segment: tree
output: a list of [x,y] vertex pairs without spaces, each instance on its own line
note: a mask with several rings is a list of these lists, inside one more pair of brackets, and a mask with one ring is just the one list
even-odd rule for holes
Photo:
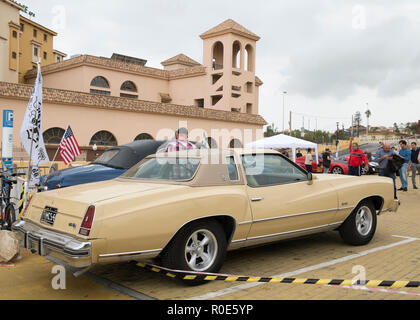
[[396,133],[400,133],[399,127],[398,127],[397,123],[394,123],[394,132]]
[[362,122],[362,117],[360,111],[357,111],[355,115],[354,120],[357,125],[357,137],[359,137],[359,128]]
[[367,118],[367,136],[369,133],[369,120],[372,114],[370,110],[368,109],[365,113],[365,114]]
[[266,128],[266,132],[264,133],[264,137],[266,138],[270,137],[275,136],[281,133],[282,132],[279,132],[277,128],[276,128],[274,124],[271,125]]

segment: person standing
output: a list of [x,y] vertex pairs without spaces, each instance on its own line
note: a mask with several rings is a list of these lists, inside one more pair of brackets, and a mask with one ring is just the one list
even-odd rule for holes
[[324,171],[324,174],[328,174],[330,170],[331,162],[331,154],[330,149],[327,148],[323,154],[322,155]]
[[175,140],[173,140],[166,145],[165,153],[166,152],[177,152],[186,150],[197,149],[197,147],[187,139],[189,134],[187,129],[185,128],[181,128],[179,129],[178,129],[175,135]]
[[349,171],[349,175],[356,176],[361,176],[362,172],[361,168],[364,163],[367,172],[369,169],[369,162],[367,158],[365,153],[360,149],[358,143],[353,143],[351,139],[351,144],[350,149],[351,153],[348,161]]
[[391,149],[391,145],[387,142],[377,151],[375,160],[378,162],[379,166],[379,176],[384,177],[388,177],[393,179],[394,189],[394,198],[397,199],[396,184],[396,178],[395,173],[390,171],[389,169],[388,162],[393,160],[393,155],[397,154]]
[[401,149],[399,152],[400,156],[404,159],[404,163],[400,170],[399,169],[400,177],[400,178],[402,186],[398,191],[402,191],[407,192],[408,190],[408,169],[409,163],[411,160],[411,150],[408,149],[407,145],[407,141],[403,140],[401,140],[399,144],[400,144]]
[[413,187],[414,189],[418,189],[416,185],[416,177],[417,173],[418,173],[420,177],[420,160],[419,162],[420,156],[420,150],[417,146],[417,142],[412,142],[411,145],[411,159],[409,163],[409,169],[408,167],[409,172],[411,169],[412,173],[412,181]]
[[311,149],[308,149],[307,154],[305,158],[305,164],[306,170],[310,173],[312,173],[313,172],[312,167],[313,158]]

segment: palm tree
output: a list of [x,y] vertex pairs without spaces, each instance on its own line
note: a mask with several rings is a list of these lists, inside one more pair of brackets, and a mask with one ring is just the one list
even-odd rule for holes
[[370,118],[372,114],[370,110],[368,109],[365,113],[367,117],[367,128],[366,135],[368,138],[369,132],[369,118]]

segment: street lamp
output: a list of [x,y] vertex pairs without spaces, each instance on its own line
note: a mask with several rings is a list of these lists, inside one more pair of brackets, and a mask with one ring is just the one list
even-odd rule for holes
[[282,133],[286,132],[285,131],[285,97],[287,94],[287,93],[285,90],[283,93],[283,129]]

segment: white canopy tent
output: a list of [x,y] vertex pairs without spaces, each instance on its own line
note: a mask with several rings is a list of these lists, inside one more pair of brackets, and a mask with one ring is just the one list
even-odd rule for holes
[[316,161],[318,164],[318,145],[314,143],[304,140],[281,134],[267,138],[250,143],[246,145],[247,149],[291,149],[293,150],[293,161],[296,162],[296,149],[314,149],[316,153]]

